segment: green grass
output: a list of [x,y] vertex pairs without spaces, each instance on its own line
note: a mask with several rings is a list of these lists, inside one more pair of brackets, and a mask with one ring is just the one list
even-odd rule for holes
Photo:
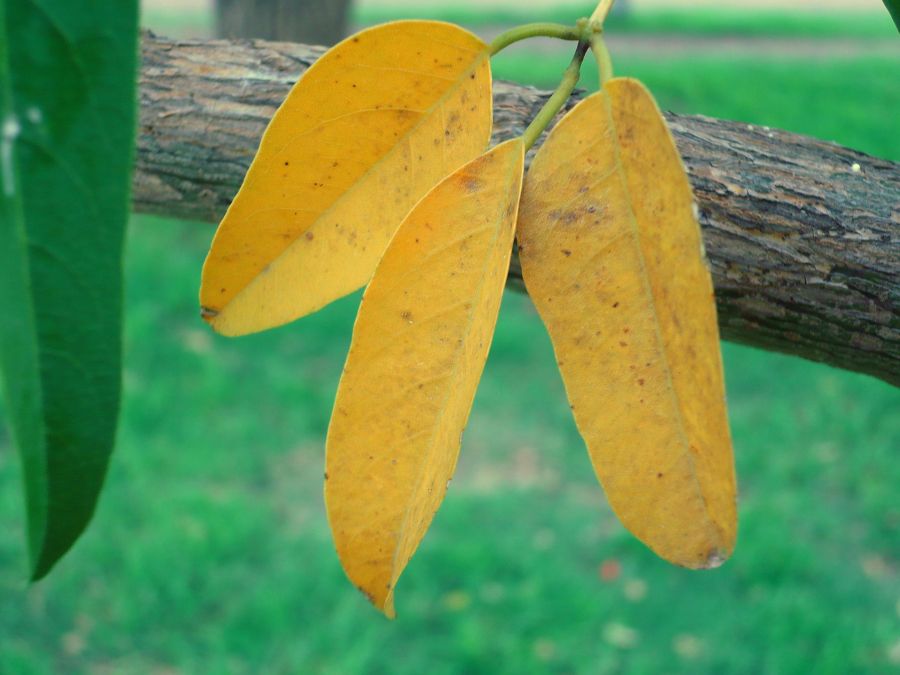
[[207,10],[188,10],[154,9],[143,6],[141,14],[141,27],[152,29],[155,33],[165,36],[212,36],[215,26],[215,21],[212,12]]
[[[200,266],[212,232],[209,226],[141,217],[132,222],[128,253],[125,401],[117,451],[97,517],[84,539],[45,582],[26,589],[19,468],[8,438],[0,432],[0,674],[285,673],[764,673],[831,674],[888,672],[898,667],[900,600],[900,462],[900,392],[878,381],[801,360],[724,344],[729,406],[740,480],[740,539],[733,559],[716,571],[699,573],[673,568],[656,558],[619,527],[605,503],[569,414],[548,341],[527,297],[508,293],[449,496],[397,590],[398,621],[383,621],[343,577],[330,541],[321,499],[324,435],[355,312],[355,296],[273,332],[231,341],[214,335],[197,319],[196,294]],[[866,61],[763,63],[730,60],[712,63],[620,62],[619,70],[645,77],[666,107],[804,131],[896,159],[896,86],[888,65]],[[496,67],[502,77],[533,75],[544,85],[557,74],[540,72],[544,59],[511,56]],[[605,563],[621,573],[606,582],[597,571]]]
[[[897,124],[890,122],[900,108],[900,89],[897,85],[897,74],[900,70],[900,54],[895,57],[856,57],[815,60],[783,59],[761,56],[671,55],[655,59],[631,56],[615,58],[616,74],[639,77],[648,85],[664,109],[685,113],[700,114],[781,128],[837,142],[885,158],[900,159],[900,135]],[[568,47],[556,54],[552,53],[536,58],[524,50],[514,49],[497,55],[492,62],[495,77],[554,89],[571,54]],[[597,70],[593,60],[587,60],[583,68],[580,87],[596,90]]]
[[[614,14],[607,20],[607,29],[613,34],[676,34],[688,36],[776,37],[818,39],[841,38],[874,39],[897,39],[897,33],[889,14],[872,1],[872,12],[830,13],[761,10],[708,10],[686,9],[633,11],[627,14]],[[354,25],[366,26],[404,18],[428,19],[455,22],[474,29],[487,26],[504,26],[543,21],[572,23],[580,17],[590,14],[592,3],[566,3],[556,7],[543,7],[517,10],[498,8],[481,9],[457,5],[418,7],[403,6],[357,7],[351,14]],[[214,17],[210,11],[143,8],[141,23],[164,35],[211,34],[214,28]]]
[[[605,27],[612,33],[675,34],[701,36],[712,36],[816,38],[897,38],[897,32],[887,11],[873,1],[871,12],[818,12],[758,10],[710,10],[706,9],[636,10],[626,13],[612,13]],[[357,23],[367,25],[403,18],[417,18],[450,21],[471,27],[521,24],[542,21],[573,23],[579,18],[590,14],[596,3],[591,2],[571,3],[531,8],[524,2],[521,9],[507,8],[478,8],[474,5],[449,3],[445,6],[412,7],[407,5],[393,7],[388,1],[384,6],[358,8],[353,15]]]
[[[212,335],[196,320],[195,277],[210,235],[207,226],[138,218],[130,240],[126,391],[119,447],[98,517],[85,539],[44,584],[24,589],[18,478],[7,443],[0,455],[0,598],[0,651],[8,673],[161,673],[166,666],[185,673],[323,672],[344,673],[496,672],[497,663],[507,672],[863,672],[885,667],[888,647],[897,639],[898,558],[896,489],[900,476],[895,455],[900,429],[897,391],[871,379],[733,345],[725,345],[731,417],[741,480],[741,537],[734,559],[716,572],[694,573],[670,567],[649,553],[618,526],[604,503],[569,415],[547,340],[526,297],[508,294],[452,490],[398,592],[399,621],[383,621],[343,578],[329,540],[321,500],[322,440],[355,309],[351,298],[284,329],[232,342]],[[621,563],[621,577],[604,583],[597,568],[611,559]],[[634,647],[615,637],[628,628],[638,635]]]

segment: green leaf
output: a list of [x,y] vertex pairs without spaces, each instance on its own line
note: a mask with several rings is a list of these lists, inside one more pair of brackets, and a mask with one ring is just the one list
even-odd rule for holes
[[138,9],[136,0],[0,0],[0,318],[0,370],[13,437],[21,455],[24,477],[31,577],[35,580],[45,575],[81,534],[93,514],[114,441],[120,391],[123,239],[128,210],[136,110],[135,89],[137,62]]
[[900,0],[883,0],[885,5],[893,19],[895,25],[900,32]]

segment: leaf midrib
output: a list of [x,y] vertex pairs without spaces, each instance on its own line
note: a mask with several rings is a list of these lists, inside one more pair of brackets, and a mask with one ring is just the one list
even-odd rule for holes
[[[449,386],[438,415],[433,425],[433,429],[420,465],[412,496],[408,501],[399,530],[391,566],[391,586],[385,600],[385,606],[391,604],[395,585],[398,579],[397,568],[397,557],[407,536],[408,522],[411,509],[409,505],[415,502],[423,487],[423,478],[428,459],[432,455],[435,439],[443,421],[453,391]],[[483,274],[473,298],[472,307],[468,314],[466,336],[471,332],[474,317],[480,305],[480,301],[489,277],[488,265],[502,234],[503,227],[498,226],[486,254]],[[464,359],[459,355],[466,348],[466,340],[454,350],[455,363],[449,374],[449,379],[455,382]],[[515,172],[521,161],[517,161],[510,167],[504,183],[505,188],[502,194],[506,196],[509,192],[510,180],[515,180]],[[505,203],[498,209],[498,218],[503,220],[503,212],[506,207]]]
[[[269,261],[268,267],[275,265],[288,253],[304,234],[313,230],[318,224],[358,191],[370,175],[391,156],[399,151],[403,143],[408,143],[410,138],[425,122],[438,107],[442,110],[445,102],[464,82],[466,77],[470,74],[476,72],[485,60],[490,60],[486,45],[480,55],[474,59],[470,68],[462,72],[460,77],[456,78],[457,86],[449,86],[444,94],[422,113],[417,121],[382,155],[364,172],[357,179],[350,187],[308,224],[304,230],[299,232],[281,252]],[[259,272],[237,291],[219,311],[220,317],[235,300],[253,286],[261,276]]]
[[674,408],[677,412],[677,426],[683,449],[683,455],[687,457],[691,470],[691,478],[703,507],[707,522],[711,525],[718,539],[724,538],[721,528],[711,515],[708,501],[699,480],[696,461],[690,449],[690,442],[684,426],[684,415],[679,393],[675,386],[668,351],[661,332],[659,312],[657,308],[657,301],[650,284],[640,233],[631,200],[631,191],[622,159],[617,127],[612,110],[612,97],[605,89],[598,93],[602,98],[614,141],[613,145],[614,159],[626,198],[630,230],[637,250],[640,267],[641,284],[653,314],[654,331],[666,375],[666,383]]

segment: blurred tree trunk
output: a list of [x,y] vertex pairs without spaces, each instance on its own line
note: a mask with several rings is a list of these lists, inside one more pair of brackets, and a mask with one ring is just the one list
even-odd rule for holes
[[216,15],[218,36],[226,38],[251,38],[332,45],[346,35],[348,9],[352,0],[216,0]]

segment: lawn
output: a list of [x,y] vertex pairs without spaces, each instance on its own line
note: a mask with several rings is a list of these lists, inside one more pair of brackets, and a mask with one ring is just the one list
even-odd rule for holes
[[[740,539],[733,559],[713,572],[691,572],[668,566],[620,528],[607,507],[569,414],[548,340],[527,297],[508,292],[451,489],[425,541],[398,587],[396,622],[385,621],[344,578],[330,542],[321,497],[324,436],[355,313],[357,295],[271,333],[231,340],[215,336],[197,318],[198,273],[211,235],[210,226],[136,216],[130,230],[127,265],[126,391],[118,447],[98,514],[86,537],[45,582],[26,588],[18,462],[5,432],[0,432],[0,674],[284,673],[835,673],[887,672],[900,667],[900,392],[876,380],[781,355],[724,343],[729,406],[740,481]],[[644,77],[666,108],[777,126],[831,139],[899,161],[897,59],[849,58],[821,62],[719,58],[711,61],[648,58],[617,62],[620,72]],[[497,75],[549,86],[557,75],[545,60],[513,52],[496,63]]]
[[[783,10],[730,8],[713,11],[676,6],[671,9],[637,9],[623,15],[614,10],[606,24],[609,33],[659,34],[668,33],[697,36],[735,36],[746,37],[831,38],[890,39],[896,37],[896,30],[887,14],[873,1],[871,11],[855,12],[828,11],[815,13],[787,8]],[[400,18],[411,18],[445,20],[469,26],[510,25],[544,21],[564,23],[573,23],[579,18],[588,14],[596,3],[590,0],[579,2],[562,0],[554,5],[546,4],[534,8],[523,2],[520,9],[497,7],[479,7],[477,3],[465,2],[419,8],[409,5],[393,6],[389,0],[382,5],[370,4],[355,11],[352,16],[358,24],[374,24]]]
[[[664,109],[750,122],[789,130],[836,142],[885,158],[900,159],[900,135],[895,118],[900,106],[900,86],[896,86],[900,68],[899,48],[895,58],[868,56],[814,60],[781,60],[768,55],[761,57],[667,55],[663,58],[630,54],[615,61],[616,74],[639,77],[650,87]],[[554,89],[571,55],[568,49],[536,59],[522,49],[499,54],[494,60],[494,73],[498,77]],[[587,61],[583,69],[579,87],[596,90],[597,72],[593,61]]]
[[[684,9],[634,11],[626,15],[615,13],[607,20],[609,32],[645,35],[674,34],[697,36],[776,37],[815,39],[844,38],[889,40],[896,37],[896,31],[888,15],[880,9],[875,0],[870,0],[872,11],[847,13],[833,11],[814,13],[787,9],[783,11],[734,9],[715,11]],[[452,3],[418,9],[407,4],[393,7],[389,1],[380,6],[370,3],[351,12],[351,19],[356,26],[371,25],[391,20],[409,18],[451,21],[476,29],[487,26],[501,26],[543,21],[570,23],[590,12],[593,2],[560,2],[557,7],[542,6],[535,8],[523,3],[520,10],[478,7],[476,2]],[[196,9],[173,9],[148,6],[143,7],[142,22],[162,34],[210,34],[214,29],[214,20],[210,12]]]

